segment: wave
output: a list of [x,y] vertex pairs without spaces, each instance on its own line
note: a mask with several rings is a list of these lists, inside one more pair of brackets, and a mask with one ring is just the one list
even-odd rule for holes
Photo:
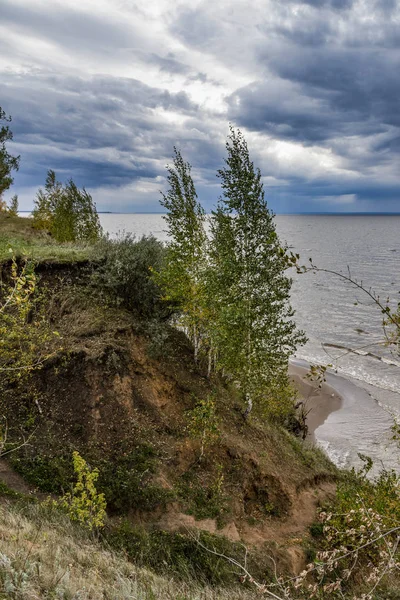
[[322,347],[327,348],[333,348],[337,349],[344,350],[349,353],[355,354],[361,356],[370,357],[392,366],[400,367],[400,362],[394,359],[381,356],[366,350],[360,349],[356,349],[346,346],[338,344],[330,343],[321,343]]
[[332,448],[332,446],[329,441],[324,440],[320,440],[317,438],[316,442],[318,447],[320,447],[327,455],[332,462],[339,468],[347,468],[349,460],[350,452],[346,450],[336,449]]
[[400,367],[400,362],[393,359],[389,359],[389,358],[382,357],[381,360],[386,364],[395,366]]
[[[400,386],[398,382],[388,381],[379,373],[366,368],[368,365],[364,365],[361,372],[350,364],[340,364],[340,361],[333,369],[334,372],[358,381],[362,384],[370,385],[383,391],[393,393],[397,396],[400,394]],[[308,364],[326,365],[326,362],[321,355],[319,356],[313,353],[306,353],[302,352],[296,355],[297,359],[304,361]],[[396,362],[395,366],[391,364],[391,359],[386,359],[370,353],[362,354],[362,351],[353,352],[349,347],[349,354],[360,356],[360,360],[371,355],[378,362],[385,363],[389,361],[388,366],[398,368],[400,367],[400,363]],[[348,348],[346,346],[331,344],[331,347],[336,347],[342,350]]]

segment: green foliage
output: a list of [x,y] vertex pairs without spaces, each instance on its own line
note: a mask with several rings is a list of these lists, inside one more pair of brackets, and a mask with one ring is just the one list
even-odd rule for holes
[[205,399],[201,399],[198,401],[193,409],[187,412],[187,416],[188,424],[187,428],[190,435],[200,440],[201,447],[200,452],[200,460],[202,459],[206,447],[211,445],[219,440],[221,435],[219,427],[219,420],[216,414],[216,405],[214,396],[210,395]]
[[[107,541],[116,549],[125,551],[130,560],[137,565],[149,568],[159,573],[165,573],[184,580],[192,580],[213,585],[230,584],[237,584],[237,574],[230,563],[223,558],[214,555],[201,546],[198,541],[206,547],[236,559],[243,563],[245,549],[242,545],[233,543],[224,538],[204,532],[198,534],[182,533],[172,533],[155,529],[148,531],[143,528],[134,526],[127,521],[122,521],[120,525],[106,532]],[[250,566],[258,574],[261,570],[260,565],[248,557]]]
[[53,220],[57,205],[61,201],[61,197],[63,193],[63,187],[61,182],[57,181],[55,172],[53,170],[49,170],[46,177],[45,190],[39,189],[35,201],[35,205],[32,212],[33,224],[36,229],[51,231]]
[[85,189],[79,190],[71,178],[64,187],[57,179],[54,171],[49,170],[46,179],[45,189],[38,192],[35,202],[35,206],[32,212],[34,228],[48,230],[58,242],[65,242],[84,241],[92,243],[100,239],[102,232],[96,208],[91,196]]
[[[384,471],[374,480],[368,479],[367,475],[373,463],[368,457],[359,456],[365,460],[364,468],[357,474],[353,469],[338,486],[335,501],[319,514],[319,522],[313,526],[312,533],[317,536],[318,550],[313,561],[301,575],[296,587],[307,590],[310,598],[339,598],[360,596],[366,599],[378,598],[387,596],[380,596],[379,591],[386,590],[386,585],[392,573],[397,571],[400,558],[399,546],[400,538],[400,477],[393,471]],[[311,575],[316,576],[319,583],[306,586],[305,582],[311,579]]]
[[13,217],[17,217],[18,216],[19,204],[18,197],[19,196],[15,195],[11,198],[7,211],[9,216]]
[[[0,202],[1,200],[1,195],[13,184],[13,178],[11,175],[12,170],[18,170],[19,167],[20,157],[10,155],[6,147],[6,142],[13,140],[13,135],[8,125],[1,125],[0,128]],[[11,121],[11,117],[8,117],[2,108],[0,106],[0,122],[2,121],[6,123]]]
[[265,200],[260,170],[255,169],[250,159],[247,145],[241,133],[232,129],[226,146],[228,155],[225,161],[226,166],[218,172],[222,185],[223,195],[211,218],[212,237],[210,247],[211,268],[208,285],[213,323],[211,328],[214,346],[218,349],[218,364],[237,381],[247,402],[247,414],[251,410],[254,400],[265,409],[269,406],[268,390],[275,395],[277,391],[287,387],[287,369],[289,356],[294,353],[297,346],[305,341],[304,333],[297,331],[292,319],[293,313],[289,303],[291,280],[285,276],[286,261],[282,257],[280,243],[276,233],[273,218]]
[[164,507],[171,498],[171,493],[167,490],[152,484],[150,480],[155,470],[157,454],[154,448],[149,444],[143,443],[128,451],[121,446],[120,451],[111,459],[97,461],[100,473],[98,484],[98,488],[104,493],[109,509],[117,513],[123,513],[132,510],[152,510],[160,506]]
[[226,511],[226,497],[223,486],[224,482],[224,477],[222,465],[217,465],[214,473],[206,481],[201,477],[201,473],[195,470],[191,470],[185,473],[181,478],[177,486],[179,495],[186,505],[186,512],[193,515],[197,520],[220,518]]
[[55,494],[60,494],[72,484],[73,478],[73,467],[69,456],[65,454],[59,454],[43,451],[32,456],[21,453],[14,453],[10,455],[11,464],[16,471],[28,482],[44,492]]
[[106,515],[106,501],[103,493],[97,493],[96,484],[99,474],[98,468],[91,470],[89,466],[76,450],[73,453],[73,464],[76,481],[71,491],[55,502],[55,504],[67,512],[72,521],[76,521],[90,530],[98,529],[104,526],[104,522]]
[[142,323],[142,329],[144,334],[148,337],[149,341],[147,348],[147,354],[152,359],[159,360],[166,355],[166,353],[170,354],[173,350],[173,346],[170,339],[171,335],[171,328],[167,323],[154,319],[149,319],[146,323]]
[[161,270],[164,263],[165,253],[163,245],[152,236],[142,237],[139,241],[130,235],[126,235],[115,240],[104,240],[99,249],[99,253],[103,258],[102,263],[93,275],[93,282],[107,298],[116,304],[136,313],[147,319],[167,319],[171,313],[170,305],[163,299],[160,287],[153,276],[153,272]]
[[171,302],[178,305],[180,309],[179,325],[185,328],[189,338],[193,341],[195,358],[197,358],[204,329],[204,305],[203,301],[204,287],[202,272],[205,266],[205,252],[206,236],[204,227],[205,221],[205,213],[199,202],[191,174],[191,165],[183,160],[180,152],[174,147],[174,158],[172,167],[167,167],[169,188],[167,194],[163,194],[161,204],[168,211],[165,217],[168,227],[169,241],[167,245],[166,259],[163,268],[159,274],[159,279],[165,291],[166,298]]
[[33,263],[28,261],[19,266],[13,257],[10,267],[10,271],[0,283],[0,360],[1,386],[20,379],[33,371],[42,367],[45,361],[49,359],[55,351],[54,342],[58,336],[57,332],[52,331],[47,320],[41,296],[37,289],[37,279]]

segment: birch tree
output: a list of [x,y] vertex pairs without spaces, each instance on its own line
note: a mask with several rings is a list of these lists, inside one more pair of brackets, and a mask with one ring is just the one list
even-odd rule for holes
[[161,275],[161,279],[167,299],[178,305],[181,313],[180,325],[184,327],[194,346],[194,356],[197,361],[202,336],[204,332],[203,326],[204,318],[203,312],[204,304],[202,299],[204,290],[202,272],[204,265],[206,236],[204,227],[205,223],[205,213],[199,201],[191,173],[191,165],[184,161],[179,150],[174,148],[173,166],[167,166],[169,188],[166,194],[162,194],[161,204],[167,209],[167,213],[164,217],[168,226],[169,241],[167,245],[167,254],[165,266]]
[[298,345],[305,342],[304,333],[296,329],[289,300],[291,281],[285,274],[286,263],[276,231],[272,212],[268,208],[261,179],[261,174],[250,159],[247,144],[241,132],[231,127],[226,147],[227,155],[224,168],[218,171],[223,193],[217,208],[212,215],[210,253],[212,272],[212,289],[214,322],[211,331],[218,349],[219,365],[237,381],[246,401],[246,416],[252,411],[254,401],[266,405],[277,397],[288,385],[287,370],[289,358]]

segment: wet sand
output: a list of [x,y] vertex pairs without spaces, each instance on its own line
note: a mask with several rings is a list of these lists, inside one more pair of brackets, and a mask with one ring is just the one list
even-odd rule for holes
[[331,372],[326,372],[326,381],[320,389],[317,382],[311,382],[305,377],[310,368],[308,362],[298,359],[292,359],[288,372],[308,410],[307,423],[309,430],[308,439],[323,449],[339,468],[362,467],[360,454],[369,456],[375,464],[368,475],[372,478],[379,473],[382,467],[400,472],[400,461],[399,450],[392,437],[393,416],[379,404],[372,393],[363,387],[358,380]]
[[289,376],[299,393],[300,399],[305,405],[305,409],[307,413],[308,437],[311,441],[315,442],[315,433],[316,429],[325,423],[330,414],[342,408],[343,404],[343,397],[339,395],[335,389],[326,383],[323,383],[321,388],[318,387],[318,382],[311,381],[305,377],[309,372],[309,368],[298,364],[290,363],[289,368]]

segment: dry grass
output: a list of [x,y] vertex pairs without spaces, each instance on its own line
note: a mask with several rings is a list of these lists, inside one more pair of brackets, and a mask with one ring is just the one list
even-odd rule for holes
[[105,550],[98,541],[90,538],[89,534],[73,524],[63,515],[36,505],[20,507],[10,504],[1,504],[0,509],[0,597],[24,600],[33,600],[45,598],[69,600],[252,600],[258,596],[238,585],[237,589],[215,590],[198,586],[180,583],[156,575],[144,569],[138,569],[121,555]]

